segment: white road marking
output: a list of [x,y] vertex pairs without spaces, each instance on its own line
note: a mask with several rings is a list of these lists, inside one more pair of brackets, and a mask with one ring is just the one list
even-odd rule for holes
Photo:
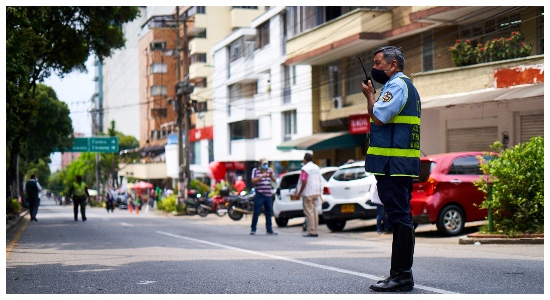
[[[188,237],[182,236],[160,231],[157,231],[157,233],[168,236],[176,238],[188,240],[196,242],[210,245],[223,248],[247,253],[255,255],[267,257],[275,259],[282,260],[318,268],[337,272],[371,279],[376,281],[385,279],[380,277],[373,275],[352,271],[334,267],[318,264],[296,259],[273,255],[255,251],[244,249],[226,245],[211,242]],[[459,294],[454,292],[449,291],[425,286],[415,284],[414,288],[442,294]]]
[[157,281],[141,281],[136,284],[142,284],[142,285],[154,283]]
[[130,227],[134,227],[135,226],[127,223],[121,222],[121,225],[124,226]]

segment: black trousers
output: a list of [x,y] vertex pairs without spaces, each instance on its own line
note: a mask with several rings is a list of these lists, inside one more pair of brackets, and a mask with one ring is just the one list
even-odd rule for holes
[[28,202],[29,206],[29,210],[31,218],[31,220],[32,220],[36,219],[37,211],[38,213],[38,208],[40,204],[40,199],[36,200],[29,200]]
[[77,196],[73,197],[74,217],[75,220],[78,220],[78,208],[80,205],[80,211],[82,219],[82,220],[86,220],[85,212],[86,202],[86,197],[75,197]]

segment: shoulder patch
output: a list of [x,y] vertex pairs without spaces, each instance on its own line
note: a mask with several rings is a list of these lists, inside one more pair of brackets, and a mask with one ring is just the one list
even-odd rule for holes
[[387,91],[387,93],[386,91],[382,97],[382,101],[385,102],[389,102],[393,97],[394,96],[390,93],[392,92]]

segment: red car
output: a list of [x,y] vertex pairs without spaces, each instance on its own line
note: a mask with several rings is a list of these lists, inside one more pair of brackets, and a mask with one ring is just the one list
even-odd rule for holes
[[487,210],[478,208],[487,196],[472,183],[478,180],[482,174],[477,156],[482,156],[484,160],[490,160],[499,154],[493,153],[488,156],[481,152],[455,152],[421,157],[421,164],[420,177],[413,180],[413,190],[411,202],[411,213],[415,226],[419,224],[436,224],[439,232],[445,235],[459,235],[463,230],[466,222],[485,220],[487,216]]

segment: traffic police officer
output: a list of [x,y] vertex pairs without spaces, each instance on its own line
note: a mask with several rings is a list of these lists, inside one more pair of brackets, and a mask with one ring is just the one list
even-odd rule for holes
[[410,200],[412,196],[412,179],[419,176],[420,168],[420,113],[421,107],[419,94],[409,78],[402,73],[404,68],[404,57],[400,49],[392,46],[385,46],[374,51],[374,64],[371,72],[373,79],[384,85],[377,100],[374,96],[375,91],[371,81],[362,84],[362,91],[368,101],[368,109],[372,124],[365,164],[365,170],[374,174],[377,180],[378,193],[386,211],[388,220],[393,228],[393,237],[390,276],[370,286],[371,290],[387,292],[412,290],[414,285],[412,269],[415,239],[414,228],[410,211]]

